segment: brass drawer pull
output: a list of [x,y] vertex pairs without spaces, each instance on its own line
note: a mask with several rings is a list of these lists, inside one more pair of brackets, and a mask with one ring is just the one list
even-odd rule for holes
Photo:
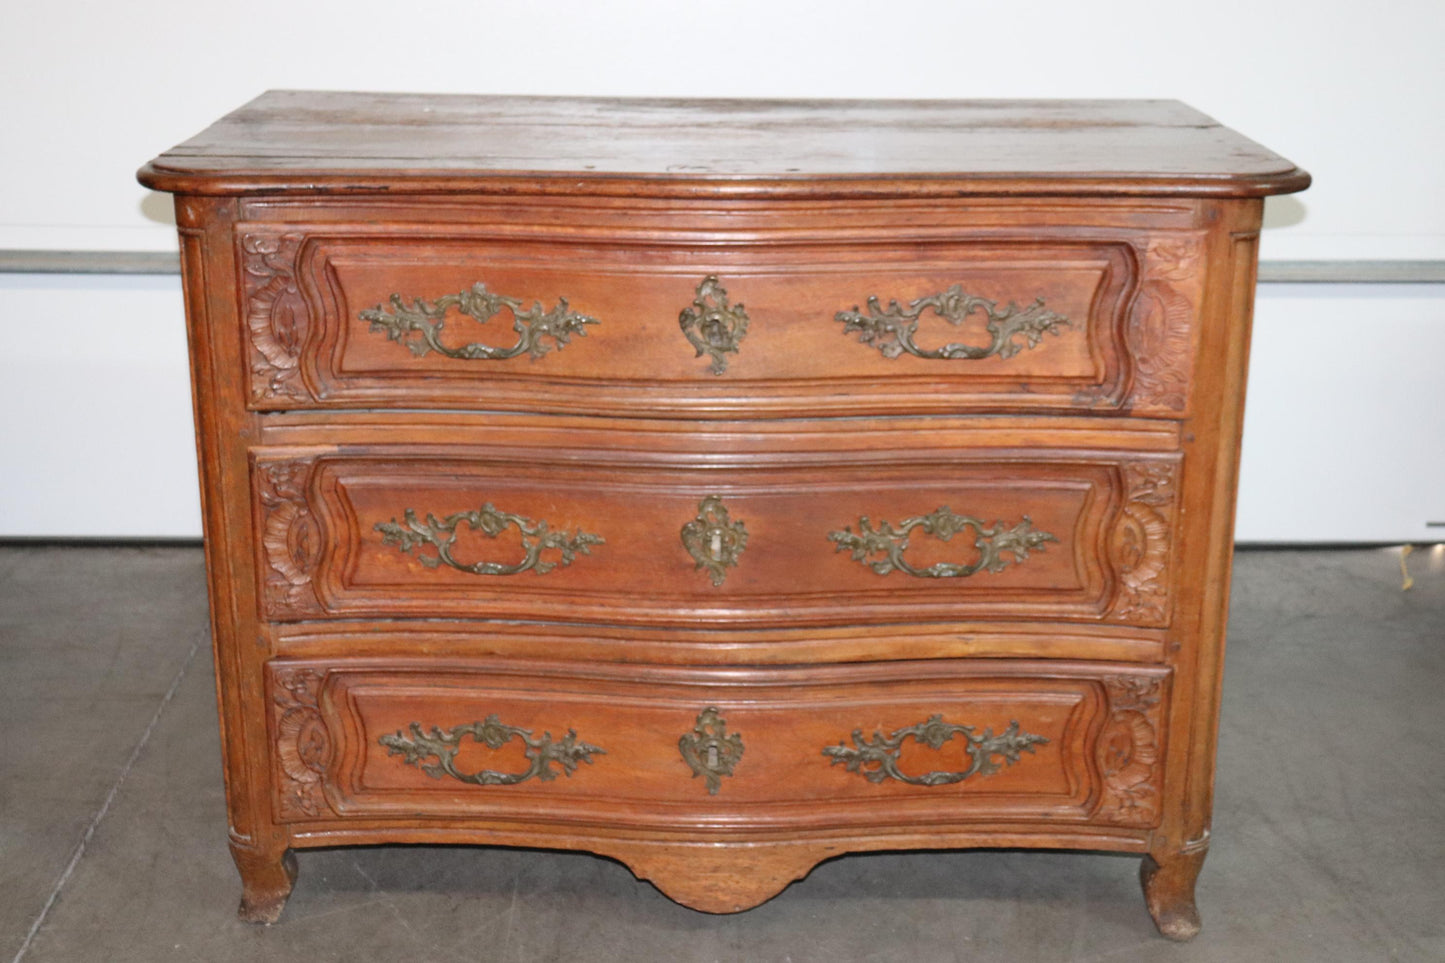
[[682,543],[696,563],[695,569],[707,568],[714,587],[721,586],[725,580],[727,567],[736,566],[747,543],[747,531],[742,521],[732,521],[720,495],[709,495],[701,500],[696,517],[683,525],[681,531]]
[[[1068,319],[1045,308],[1042,297],[1025,309],[1012,302],[1000,310],[995,301],[965,293],[960,285],[954,285],[945,292],[913,301],[905,308],[893,299],[885,311],[876,295],[868,298],[868,314],[862,313],[856,305],[851,311],[839,311],[834,319],[845,324],[844,333],[858,332],[860,343],[874,345],[885,358],[894,359],[905,353],[921,358],[951,360],[976,360],[995,355],[1002,359],[1010,358],[1025,347],[1036,348],[1045,333],[1061,334],[1059,329],[1070,324]],[[921,313],[928,308],[954,326],[960,326],[970,314],[980,310],[987,318],[986,328],[992,339],[988,346],[976,347],[961,343],[949,343],[932,350],[920,348],[914,341]]]
[[709,795],[718,794],[723,776],[731,776],[744,751],[741,734],[727,732],[725,721],[716,707],[707,707],[698,715],[694,729],[679,738],[679,750],[684,760],[693,771],[693,779],[700,775],[704,777]]
[[[478,510],[457,513],[440,520],[429,512],[424,522],[418,519],[414,509],[405,509],[401,525],[394,518],[389,522],[375,524],[374,529],[382,534],[382,543],[395,545],[401,552],[410,554],[426,544],[436,548],[437,556],[416,553],[417,560],[426,567],[435,568],[444,563],[449,567],[475,575],[512,575],[528,570],[542,575],[559,566],[566,567],[573,562],[577,554],[590,554],[590,546],[605,543],[604,537],[580,531],[575,534],[550,530],[548,523],[497,510],[490,502]],[[512,566],[495,562],[479,562],[469,565],[457,560],[452,553],[457,527],[464,522],[473,530],[494,538],[511,526],[520,531],[524,558]],[[546,550],[555,550],[561,553],[557,560],[542,560],[541,555]]]
[[[388,749],[388,756],[401,755],[405,764],[414,766],[434,779],[450,776],[464,783],[479,785],[514,785],[535,777],[544,782],[557,777],[551,767],[555,762],[569,778],[580,762],[591,763],[593,754],[606,754],[604,749],[577,740],[575,731],[570,729],[562,740],[554,742],[550,732],[544,732],[541,738],[533,738],[530,730],[502,724],[495,713],[485,720],[444,730],[434,726],[429,733],[424,733],[420,723],[409,722],[410,739],[399,732],[381,736],[377,741]],[[522,740],[529,767],[522,773],[505,773],[492,770],[464,773],[456,768],[455,761],[463,736],[467,736],[495,751],[514,738]],[[434,757],[437,762],[423,762]]]
[[736,354],[748,328],[749,318],[742,304],[729,305],[727,292],[721,285],[717,276],[709,275],[696,287],[694,303],[679,314],[679,325],[684,335],[696,350],[697,358],[707,354],[711,359],[710,372],[715,375],[723,374],[727,366],[726,353]]
[[[835,551],[850,551],[852,559],[866,565],[879,575],[887,575],[897,570],[916,577],[933,578],[968,577],[981,570],[998,573],[1010,564],[1024,562],[1031,550],[1044,551],[1044,542],[1059,541],[1054,535],[1033,529],[1029,515],[1011,528],[1005,528],[1002,520],[989,527],[976,518],[954,514],[946,505],[927,515],[906,519],[895,529],[888,521],[880,521],[875,531],[867,515],[859,518],[859,532],[855,534],[850,527],[828,533],[828,539],[836,543]],[[916,528],[945,541],[968,528],[975,533],[974,546],[980,555],[972,564],[939,562],[922,569],[912,567],[902,556],[909,545],[909,536]],[[1005,553],[1013,556],[1012,560],[1004,558]],[[870,561],[870,556],[884,556]]]
[[[887,736],[877,729],[870,740],[864,740],[861,730],[856,729],[850,734],[855,747],[848,747],[841,740],[837,746],[824,747],[822,753],[831,758],[830,766],[844,762],[847,771],[859,773],[871,782],[880,783],[889,778],[913,785],[936,786],[961,782],[973,776],[988,776],[1019,760],[1021,751],[1033,752],[1034,744],[1048,744],[1048,738],[1021,732],[1018,721],[1012,721],[1004,732],[995,736],[991,728],[977,734],[971,726],[944,723],[940,715],[933,715],[925,722],[897,730]],[[907,775],[898,768],[903,740],[910,737],[936,751],[956,735],[963,735],[972,764],[964,771],[933,771],[917,776]],[[1003,757],[1003,765],[994,761],[994,756]]]
[[[394,313],[384,310],[381,305],[360,312],[359,317],[370,323],[370,331],[386,334],[389,339],[406,345],[418,358],[434,350],[449,357],[466,360],[506,360],[525,353],[537,360],[551,349],[542,339],[550,339],[558,350],[569,343],[571,335],[586,336],[586,325],[600,323],[597,319],[571,311],[565,298],[560,298],[554,310],[544,312],[540,302],[535,301],[530,309],[522,310],[522,300],[492,293],[479,281],[469,290],[441,297],[430,303],[417,296],[409,308],[400,294],[392,293],[390,300]],[[484,324],[505,309],[510,311],[519,340],[511,347],[501,348],[473,342],[454,348],[445,345],[440,339],[446,313],[453,307],[462,315]]]

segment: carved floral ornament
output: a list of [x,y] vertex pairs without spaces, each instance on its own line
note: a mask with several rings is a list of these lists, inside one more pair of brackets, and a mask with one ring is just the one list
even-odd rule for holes
[[268,570],[265,576],[264,591],[268,611],[285,614],[307,614],[319,609],[313,579],[322,551],[320,528],[306,502],[305,489],[313,462],[309,459],[259,464],[257,470],[257,492],[263,515],[262,547]]
[[1190,298],[1202,253],[1202,244],[1196,237],[1153,239],[1147,246],[1144,257],[1144,280],[1126,332],[1127,339],[1134,366],[1134,378],[1131,399],[1133,406],[1181,412],[1187,408],[1190,362],[1192,358],[1195,304]]
[[1160,680],[1127,676],[1105,677],[1103,684],[1108,697],[1109,715],[1098,742],[1097,756],[1104,783],[1104,790],[1099,811],[1100,817],[1117,824],[1133,826],[1151,826],[1157,824],[1162,787],[1159,780],[1163,751],[1159,736],[1159,715],[1162,698]]
[[330,811],[322,790],[322,780],[331,752],[329,737],[318,708],[318,698],[324,678],[321,673],[310,669],[281,669],[276,672],[273,693],[273,713],[276,756],[281,770],[278,791],[279,817],[284,820],[318,817]]
[[247,306],[246,321],[250,336],[250,392],[253,402],[276,399],[309,400],[312,395],[302,380],[299,363],[309,326],[308,309],[298,287],[295,272],[296,261],[303,238],[299,235],[245,235],[241,241],[243,282]]
[[1167,625],[1170,573],[1172,519],[1176,494],[1176,466],[1172,463],[1134,462],[1124,464],[1125,505],[1113,531],[1111,552],[1120,578],[1120,585],[1111,614],[1115,618],[1142,624]]

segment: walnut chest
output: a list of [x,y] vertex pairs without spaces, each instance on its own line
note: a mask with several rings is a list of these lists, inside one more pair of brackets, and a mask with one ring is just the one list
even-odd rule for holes
[[708,912],[742,911],[771,897],[823,859],[850,851],[1008,846],[1140,853],[1147,906],[1164,935],[1185,939],[1199,929],[1192,891],[1208,842],[1240,426],[1262,196],[1304,189],[1307,174],[1178,102],[696,101],[457,97],[270,92],[142,168],[142,183],[176,195],[190,339],[232,851],[243,879],[242,917],[274,921],[293,885],[293,848],[388,842],[503,844],[588,850],[618,858],[680,903]]

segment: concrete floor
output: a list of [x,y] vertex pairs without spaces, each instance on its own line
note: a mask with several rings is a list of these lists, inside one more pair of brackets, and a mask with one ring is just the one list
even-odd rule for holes
[[1171,945],[1156,936],[1138,892],[1137,859],[1100,855],[1004,852],[865,855],[832,860],[761,908],[732,917],[705,916],[674,905],[616,863],[587,855],[492,849],[393,847],[301,852],[298,884],[280,924],[264,929],[235,921],[239,884],[227,851],[200,550],[192,548],[0,547],[0,961],[436,961],[954,961],[1445,961],[1445,557],[1428,551],[1412,556],[1415,588],[1401,592],[1397,550],[1242,551],[1237,558],[1212,850],[1197,891],[1205,929],[1191,945]]

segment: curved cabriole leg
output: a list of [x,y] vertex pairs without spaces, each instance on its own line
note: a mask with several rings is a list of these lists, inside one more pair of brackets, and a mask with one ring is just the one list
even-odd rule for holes
[[292,890],[297,870],[295,858],[289,849],[270,851],[245,847],[232,843],[231,852],[242,879],[243,892],[237,916],[244,922],[268,924],[276,922]]
[[1201,849],[1194,852],[1145,855],[1141,865],[1140,876],[1147,907],[1160,933],[1168,939],[1181,942],[1191,940],[1200,930],[1201,922],[1195,901],[1195,883],[1208,851]]

